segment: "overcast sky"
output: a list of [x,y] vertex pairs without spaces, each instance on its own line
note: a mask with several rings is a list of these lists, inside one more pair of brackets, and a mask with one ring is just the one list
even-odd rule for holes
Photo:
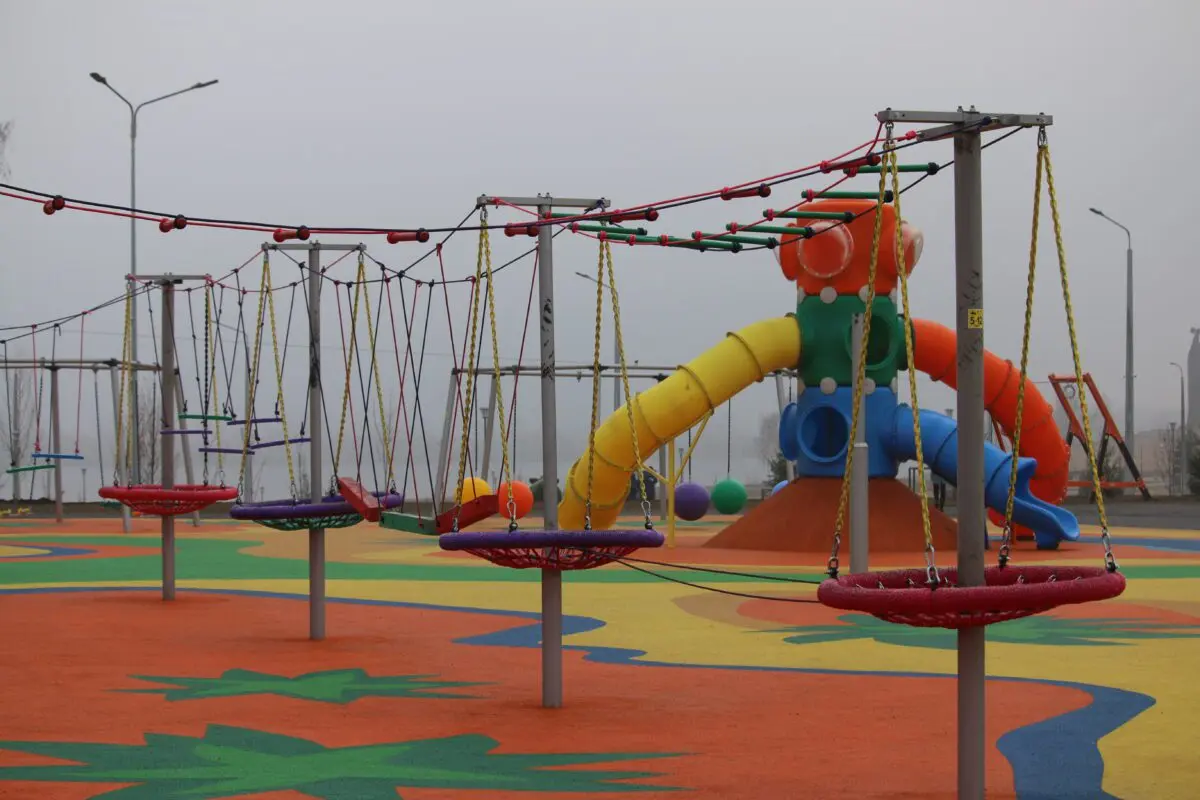
[[[466,215],[479,193],[607,196],[619,207],[737,183],[824,159],[871,137],[881,107],[944,110],[973,103],[983,111],[1052,113],[1051,143],[1085,366],[1122,413],[1125,234],[1087,210],[1097,205],[1135,232],[1137,425],[1158,427],[1177,413],[1177,374],[1168,362],[1185,360],[1199,282],[1185,232],[1196,195],[1186,166],[1198,116],[1195,89],[1200,8],[1196,2],[895,2],[809,3],[608,2],[598,6],[542,2],[231,2],[169,4],[123,0],[99,4],[0,0],[0,120],[16,121],[6,153],[13,185],[118,204],[128,203],[128,111],[87,74],[97,70],[135,103],[214,77],[221,83],[147,108],[139,119],[138,206],[163,212],[311,225],[446,226]],[[627,356],[647,364],[681,364],[747,323],[793,310],[792,296],[770,253],[724,254],[621,248],[616,251]],[[23,324],[67,313],[118,293],[130,260],[127,222],[73,211],[46,218],[36,205],[0,197],[0,324]],[[985,152],[986,344],[995,353],[1018,359],[1036,136],[1029,130]],[[914,276],[913,315],[953,322],[953,181],[948,171],[904,195],[904,215],[925,232],[925,252]],[[139,228],[139,270],[222,273],[254,254],[263,234],[193,229],[163,235],[146,223]],[[595,269],[594,241],[560,235],[555,253],[559,361],[590,361],[593,287],[573,273]],[[1037,376],[1072,369],[1047,212],[1044,221],[1031,371]],[[749,481],[762,473],[756,442],[761,417],[775,408],[774,386],[763,385],[733,403],[733,471]],[[763,200],[703,203],[665,213],[654,230],[680,235],[758,216]],[[513,360],[519,350],[531,265],[523,261],[498,282],[502,357]],[[559,391],[562,471],[586,438],[588,386],[571,383]],[[449,359],[444,312],[432,322],[427,409],[440,422]],[[536,381],[528,380],[520,395],[518,456],[525,474],[539,472]],[[118,354],[122,319],[117,308],[89,320],[88,356]],[[724,415],[697,454],[696,479],[724,476]],[[447,273],[460,277],[474,270],[475,234],[462,234],[445,248]],[[412,244],[389,246],[375,237],[367,245],[388,266],[402,266],[424,251]],[[923,406],[950,408],[954,395],[922,380]],[[948,160],[952,146],[947,141],[907,151],[913,160]],[[523,251],[531,240],[495,238],[496,264]],[[791,204],[809,181],[778,188],[769,205]],[[303,359],[295,359],[288,382],[299,415]],[[458,324],[465,317],[466,292],[456,288],[450,298]],[[491,214],[496,224],[521,218],[502,209]],[[432,258],[413,274],[435,275]],[[277,281],[296,273],[279,263]],[[536,334],[524,357],[536,359]]]

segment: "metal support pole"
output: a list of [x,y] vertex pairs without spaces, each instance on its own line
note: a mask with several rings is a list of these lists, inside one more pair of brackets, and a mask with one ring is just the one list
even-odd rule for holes
[[[855,439],[851,445],[854,449],[854,460],[851,478],[850,519],[850,569],[853,574],[867,572],[869,568],[869,453],[866,434],[866,394],[864,390],[857,409],[858,423]],[[861,350],[864,332],[864,315],[857,314],[853,316],[851,350],[853,362],[853,374],[857,376],[860,368]]]
[[[315,242],[308,253],[309,308],[309,383],[310,489],[310,501],[319,503],[323,494],[323,477],[321,473],[322,451],[322,399],[320,345],[320,294],[322,283],[320,268],[320,248]],[[326,627],[326,595],[325,528],[315,527],[309,529],[309,574],[310,640],[324,640]]]
[[[131,361],[138,362],[138,318],[136,298],[137,283],[132,279],[137,273],[137,259],[136,240],[138,219],[131,215],[130,220],[130,278],[127,285],[130,294],[130,311]],[[139,418],[140,400],[138,393],[137,370],[131,372],[129,378],[132,406],[131,421],[134,446],[132,456],[133,483],[142,484],[140,449],[140,422]],[[137,126],[136,111],[131,108],[130,145],[130,209],[136,209],[136,148]]]
[[[120,403],[119,396],[119,376],[117,366],[109,368],[113,407],[114,431],[119,430]],[[123,483],[125,477],[120,458],[121,447],[118,441],[114,448],[114,476],[118,483]],[[128,534],[131,530],[131,512],[127,505],[120,504],[123,532]],[[100,482],[104,481],[103,474]]]
[[1189,473],[1189,452],[1190,432],[1186,425],[1186,405],[1185,380],[1182,367],[1180,367],[1180,413],[1179,426],[1180,432],[1179,455],[1180,495],[1184,496],[1188,495]]
[[[189,436],[184,435],[181,443],[183,450],[183,461],[185,473],[185,478],[188,484],[192,485],[196,483]],[[184,391],[178,373],[176,373],[175,388],[176,403],[182,408],[184,401]],[[191,513],[193,527],[200,527],[200,514],[198,510]],[[178,423],[182,430],[188,430],[188,420],[179,418]],[[202,428],[208,421],[201,421]]]
[[[162,283],[162,376],[162,428],[169,428],[176,416],[175,401],[175,385],[177,381],[174,345],[174,283],[165,279]],[[161,525],[162,580],[162,597],[164,601],[174,600],[176,594],[175,535],[174,516],[163,515]],[[175,485],[174,473],[175,437],[170,435],[159,436],[161,451],[161,485],[163,489],[172,489]]]
[[[983,322],[981,141],[978,128],[970,128],[954,134],[955,241],[956,277],[958,456],[958,493],[957,582],[963,587],[984,585],[986,510],[984,502],[984,417],[983,386],[984,343]],[[983,800],[985,795],[985,642],[983,626],[970,626],[958,630],[958,797],[962,800]]]
[[666,522],[669,518],[668,489],[667,485],[668,473],[666,443],[658,448],[658,472],[662,479],[659,485],[660,495],[659,499],[660,505],[660,515],[662,520]]
[[[556,406],[554,308],[553,291],[553,238],[551,226],[543,225],[538,232],[539,264],[538,274],[540,337],[541,393],[544,529],[558,530],[557,488],[558,484]],[[562,643],[562,571],[544,569],[541,574],[542,668],[542,705],[546,708],[560,708],[563,702]],[[538,205],[539,218],[546,218],[553,208],[549,202]]]
[[[451,440],[456,407],[457,374],[451,369],[448,386],[446,406],[444,415],[441,445],[439,451],[437,472],[434,477],[435,483],[433,498],[433,504],[434,514],[438,513],[446,503],[446,499],[449,459],[453,444]],[[547,495],[543,492],[544,503]]]
[[[54,453],[62,453],[61,446],[61,430],[59,392],[59,370],[55,367],[50,367],[50,382],[51,386],[50,397],[52,430],[51,435],[51,447]],[[63,501],[62,463],[61,459],[54,459],[54,479],[55,521],[60,524],[64,522]]]
[[[481,475],[486,482],[488,480],[495,418],[496,414],[496,405],[495,401],[497,385],[497,377],[491,376],[489,384],[489,404],[481,409],[485,416],[484,431],[484,440],[482,452],[482,460]],[[504,480],[502,475],[499,480]]]
[[[776,387],[777,399],[781,420],[787,405],[785,386],[786,380],[784,374],[778,372],[774,375]],[[789,482],[795,479],[795,464],[790,460],[785,459],[786,477]]]
[[[253,433],[250,421],[253,417],[253,412],[251,408],[252,392],[251,382],[253,378],[249,341],[245,345],[246,373],[245,409],[245,421],[246,427],[243,433],[244,437],[251,437]],[[244,483],[247,502],[254,502],[254,459],[248,453],[242,456],[245,462],[244,471]]]
[[1133,253],[1130,235],[1127,250],[1127,286],[1126,309],[1125,398],[1125,424],[1124,437],[1129,451],[1136,453],[1135,407],[1134,372],[1134,300]]
[[675,439],[671,439],[667,445],[668,462],[667,471],[663,474],[666,478],[665,485],[665,494],[667,502],[667,521],[668,525],[667,538],[667,546],[672,549],[675,544],[676,523],[675,506],[675,495],[678,478],[676,472],[678,468],[676,454]]

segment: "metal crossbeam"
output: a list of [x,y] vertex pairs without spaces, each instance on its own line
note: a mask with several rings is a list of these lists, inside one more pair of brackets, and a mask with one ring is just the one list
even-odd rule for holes
[[140,273],[137,275],[126,275],[127,280],[132,280],[140,282],[150,282],[162,284],[177,284],[186,281],[211,281],[211,274],[173,274],[169,273],[156,275],[152,275]]
[[540,206],[591,209],[595,208],[606,209],[611,206],[611,201],[606,198],[579,198],[543,196],[539,195],[535,197],[521,196],[497,196],[482,194],[477,199],[477,205],[484,206],[498,203],[526,207]]
[[340,251],[363,251],[367,249],[365,244],[327,244],[318,241],[299,243],[262,243],[261,250],[291,251],[310,251],[317,250]]

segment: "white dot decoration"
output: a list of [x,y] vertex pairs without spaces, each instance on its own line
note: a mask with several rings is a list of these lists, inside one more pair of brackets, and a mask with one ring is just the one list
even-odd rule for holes
[[837,390],[837,382],[831,377],[826,377],[821,379],[820,384],[820,390],[827,395],[832,395]]
[[827,286],[820,290],[820,299],[827,304],[832,304],[837,298],[837,291],[833,287]]

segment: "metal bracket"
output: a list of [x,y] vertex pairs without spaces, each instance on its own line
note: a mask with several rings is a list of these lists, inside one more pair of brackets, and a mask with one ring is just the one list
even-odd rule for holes
[[535,197],[521,196],[497,196],[482,194],[477,199],[477,206],[481,207],[501,203],[524,207],[536,207],[540,206],[591,209],[595,208],[608,209],[611,205],[611,201],[606,198],[564,198],[548,195],[539,195]]
[[366,245],[361,243],[355,244],[324,244],[318,241],[303,243],[262,243],[261,248],[264,251],[272,250],[277,251],[308,251],[317,250],[340,251],[366,251]]
[[966,110],[961,107],[955,112],[938,112],[886,109],[877,113],[876,118],[880,123],[898,122],[939,124],[939,127],[925,129],[915,132],[919,141],[931,141],[948,137],[969,129],[976,132],[981,132],[1016,127],[1049,126],[1053,124],[1053,116],[1044,114],[985,113],[977,111],[973,106]]

